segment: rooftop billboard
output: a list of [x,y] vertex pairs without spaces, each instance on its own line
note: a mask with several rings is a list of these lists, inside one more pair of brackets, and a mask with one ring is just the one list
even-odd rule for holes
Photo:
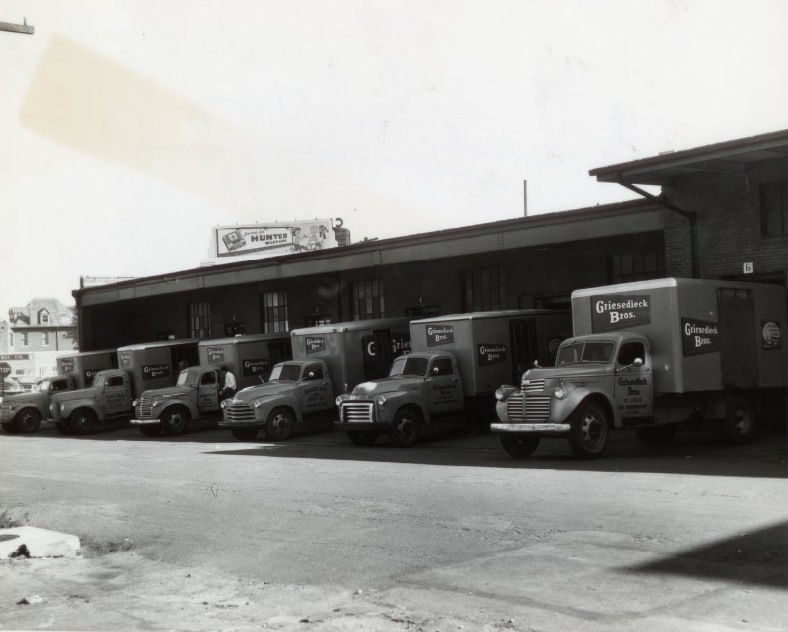
[[212,239],[213,251],[210,255],[217,258],[242,257],[249,255],[259,258],[332,248],[338,246],[331,219],[314,219],[316,220],[280,223],[252,224],[214,227]]

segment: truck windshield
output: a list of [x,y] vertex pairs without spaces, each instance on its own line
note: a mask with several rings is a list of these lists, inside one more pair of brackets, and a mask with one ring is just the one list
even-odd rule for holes
[[556,366],[585,363],[609,363],[612,358],[615,345],[611,342],[597,341],[595,342],[578,342],[566,345],[560,349],[557,357]]
[[185,385],[192,386],[197,386],[199,379],[199,371],[189,371],[183,370],[178,376],[177,384],[175,385],[181,386]]
[[38,382],[36,390],[39,392],[49,392],[50,380],[46,379],[45,379]]
[[273,369],[270,376],[269,381],[279,380],[288,381],[299,381],[301,367],[299,365],[291,364],[282,364],[280,365],[276,365]]
[[97,374],[94,381],[93,386],[99,388],[99,389],[104,387],[105,383],[105,376],[101,374]]
[[402,356],[394,360],[390,371],[389,376],[406,375],[411,375],[425,377],[428,366],[428,359],[419,357]]

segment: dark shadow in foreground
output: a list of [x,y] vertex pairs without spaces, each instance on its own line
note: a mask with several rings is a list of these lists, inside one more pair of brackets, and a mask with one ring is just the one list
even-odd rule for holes
[[788,589],[788,522],[784,522],[752,532],[737,534],[727,539],[679,553],[652,563],[628,568],[630,571],[709,578]]

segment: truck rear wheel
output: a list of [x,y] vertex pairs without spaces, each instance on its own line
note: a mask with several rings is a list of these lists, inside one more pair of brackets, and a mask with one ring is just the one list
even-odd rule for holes
[[520,432],[514,433],[505,432],[500,434],[500,440],[503,447],[510,456],[517,458],[524,458],[532,455],[538,447],[540,440],[540,436]]
[[607,447],[610,425],[608,414],[597,402],[587,402],[572,421],[569,436],[570,447],[577,458],[590,459],[598,458],[603,455]]
[[349,431],[347,435],[350,441],[355,445],[361,447],[368,447],[374,445],[378,438],[378,434],[373,432],[365,432]]
[[265,433],[270,440],[275,442],[289,439],[293,434],[295,423],[295,419],[292,412],[286,408],[283,407],[274,409],[270,414],[265,426]]
[[80,409],[71,414],[69,418],[69,429],[74,434],[81,435],[88,434],[94,431],[97,418],[95,413],[89,409]]
[[721,433],[723,438],[727,443],[737,445],[748,443],[752,438],[754,432],[755,422],[755,414],[752,402],[749,397],[742,395],[733,395],[728,398],[726,402],[726,417],[721,423]]
[[234,438],[240,441],[250,441],[254,440],[257,436],[259,432],[259,427],[252,427],[248,428],[234,428],[230,430]]
[[38,431],[40,427],[41,415],[35,408],[25,408],[16,417],[13,423],[14,423],[18,432],[31,433]]
[[421,426],[421,420],[419,415],[415,410],[408,408],[400,410],[396,413],[389,429],[389,436],[393,444],[398,447],[410,447],[416,444],[420,436]]
[[184,434],[188,430],[190,419],[190,415],[187,409],[179,407],[164,411],[161,417],[161,423],[162,433],[167,436],[175,436]]

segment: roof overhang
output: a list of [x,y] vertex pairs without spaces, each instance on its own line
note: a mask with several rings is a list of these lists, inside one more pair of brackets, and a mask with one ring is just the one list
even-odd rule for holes
[[591,170],[590,175],[596,177],[598,181],[624,184],[665,185],[677,178],[688,175],[700,173],[745,174],[753,165],[781,158],[788,158],[788,129],[777,132],[675,152],[666,153],[653,157]]

